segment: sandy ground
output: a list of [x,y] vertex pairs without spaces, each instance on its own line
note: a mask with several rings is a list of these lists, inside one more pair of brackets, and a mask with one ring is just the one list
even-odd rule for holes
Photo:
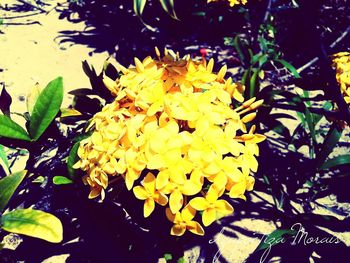
[[[85,87],[90,87],[89,81],[82,69],[81,64],[83,60],[87,60],[90,64],[94,65],[96,69],[102,68],[103,63],[108,57],[108,53],[93,53],[91,48],[81,45],[60,45],[55,38],[60,35],[59,32],[63,30],[81,30],[85,28],[85,23],[71,23],[66,20],[62,20],[58,19],[58,13],[54,10],[50,12],[22,18],[9,19],[8,17],[16,16],[20,13],[7,12],[1,9],[7,4],[10,6],[19,2],[13,0],[2,0],[0,4],[0,17],[4,18],[4,25],[0,25],[0,30],[4,33],[0,35],[0,82],[4,82],[7,90],[13,96],[14,102],[11,110],[21,112],[25,111],[25,104],[22,99],[37,82],[44,87],[51,80],[59,76],[63,76],[65,91]],[[44,8],[50,11],[56,3],[65,1],[59,0],[57,1],[44,1],[52,5]],[[5,25],[9,23],[24,23],[21,25]],[[37,21],[41,24],[34,24],[24,25],[27,23],[31,23]]]

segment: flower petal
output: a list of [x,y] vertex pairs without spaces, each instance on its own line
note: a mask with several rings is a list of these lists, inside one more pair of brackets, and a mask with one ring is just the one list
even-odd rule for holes
[[161,205],[164,206],[168,203],[168,197],[164,194],[162,192],[156,191],[156,194],[155,192],[154,198],[155,202],[156,202]]
[[148,194],[147,191],[143,188],[145,187],[139,186],[135,186],[133,189],[134,195],[135,195],[137,199],[144,200],[146,200],[148,198]]
[[155,193],[156,187],[156,179],[154,175],[151,172],[147,173],[147,174],[142,182],[142,184],[145,188],[148,193],[153,194]]
[[231,188],[230,192],[229,193],[230,198],[237,198],[241,197],[244,193],[246,188],[246,183],[245,181],[241,181],[241,182],[234,184],[233,185]]
[[156,189],[161,189],[163,188],[168,184],[169,180],[169,170],[163,170],[159,172],[156,179]]
[[153,199],[151,198],[149,198],[145,200],[144,207],[144,215],[145,219],[147,217],[153,212],[155,207],[155,203]]
[[203,236],[204,235],[204,231],[202,227],[198,222],[194,221],[191,221],[187,223],[187,229],[191,232],[195,234]]
[[190,205],[186,205],[181,211],[181,216],[183,220],[183,221],[187,222],[192,220],[194,217],[196,213],[196,210],[192,207]]
[[188,196],[194,195],[200,192],[202,187],[202,185],[194,182],[190,180],[187,180],[180,188],[182,193]]
[[175,225],[171,228],[171,235],[177,236],[181,236],[185,233],[186,229],[186,228],[187,227],[183,226],[177,224]]
[[174,222],[175,218],[175,214],[172,213],[170,209],[171,208],[166,208],[165,213],[166,211],[166,216],[169,221]]
[[196,197],[192,199],[189,203],[189,205],[198,211],[206,210],[209,206],[210,205],[208,201],[205,198],[201,197]]
[[202,217],[202,221],[204,226],[208,226],[214,222],[217,218],[216,217],[216,213],[215,209],[211,208],[209,208],[203,212]]
[[217,200],[215,203],[215,207],[217,211],[218,212],[223,215],[227,215],[232,214],[234,210],[232,206],[225,200],[220,199],[222,200]]
[[169,204],[171,211],[174,214],[180,210],[183,204],[183,196],[181,192],[177,189],[175,189],[170,195]]

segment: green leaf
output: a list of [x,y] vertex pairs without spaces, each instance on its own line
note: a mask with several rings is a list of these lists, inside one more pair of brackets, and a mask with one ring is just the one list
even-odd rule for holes
[[297,119],[293,116],[289,114],[285,113],[272,113],[274,114],[270,114],[270,118],[276,119],[283,118],[288,119],[295,120]]
[[168,261],[172,260],[173,256],[172,258],[172,254],[169,253],[165,253],[167,254],[164,254],[164,258],[167,262]]
[[27,171],[23,171],[14,173],[5,177],[0,180],[0,212],[2,212],[8,203],[15,191],[22,181]]
[[133,7],[134,11],[137,16],[141,17],[147,0],[133,0]]
[[253,70],[253,74],[250,80],[249,91],[249,98],[257,97],[256,96],[260,88],[259,81],[259,76],[260,68],[254,69],[253,67],[252,72]]
[[46,87],[40,94],[34,106],[30,122],[29,129],[31,137],[35,140],[38,140],[39,138],[44,132],[53,120],[59,111],[63,100],[63,82],[62,77],[59,77],[49,83]]
[[180,257],[177,261],[177,263],[185,263],[185,261],[184,257]]
[[308,127],[310,131],[312,140],[313,140],[315,146],[317,143],[315,130],[314,121],[314,117],[307,107],[305,107],[305,113],[304,111],[305,117],[305,119],[308,125]]
[[345,155],[339,156],[325,162],[325,163],[319,168],[323,170],[331,168],[337,166],[350,164],[350,153],[349,155]]
[[276,229],[266,237],[263,238],[263,239],[257,248],[256,251],[260,250],[264,250],[267,249],[272,246],[277,245],[282,242],[277,242],[279,241],[277,240],[281,241],[281,239],[284,239],[285,240],[295,235],[296,233],[296,231],[295,230],[287,229]]
[[178,20],[177,16],[175,12],[174,5],[174,1],[172,0],[159,0],[163,8],[167,13],[169,15],[173,18],[177,20]]
[[41,184],[45,181],[45,177],[41,176],[39,176],[31,182],[35,183],[39,183]]
[[63,237],[63,229],[61,221],[53,215],[39,210],[27,209],[18,209],[7,213],[2,216],[1,221],[3,229],[9,232],[26,235],[33,237],[39,238],[53,243],[58,243],[62,241]]
[[13,139],[17,139],[21,140],[30,141],[31,139],[26,131],[19,125],[8,117],[4,115],[0,115],[0,137],[4,137]]
[[325,161],[334,148],[338,143],[343,131],[344,130],[335,123],[333,123],[330,128],[328,132],[320,150],[317,154],[316,157],[316,167],[319,168]]
[[61,113],[60,117],[62,118],[71,117],[80,116],[83,114],[77,110],[73,108],[62,108],[60,109]]
[[0,165],[4,170],[6,173],[7,175],[9,172],[9,165],[6,152],[5,153],[4,146],[0,144]]
[[295,67],[288,62],[283,59],[277,59],[274,61],[276,61],[280,63],[291,72],[294,76],[294,77],[299,78],[300,78],[300,74],[298,72]]
[[3,82],[2,85],[2,89],[0,93],[0,109],[2,113],[8,116],[10,116],[10,108],[12,101],[12,99],[10,95],[7,91]]
[[62,176],[54,176],[53,179],[53,183],[56,185],[62,185],[71,184],[74,182],[66,177]]
[[[316,126],[322,118],[323,117],[324,117],[323,115],[319,114],[317,114],[313,113],[314,117],[314,125]],[[331,102],[328,101],[327,100],[323,106],[323,110],[324,109],[328,111],[331,110],[333,106]]]
[[249,85],[248,80],[250,79],[251,73],[251,71],[249,67],[248,69],[244,71],[241,82],[243,85],[247,87]]
[[[76,89],[68,92],[68,94],[70,94],[76,96],[82,96],[97,95],[97,94],[94,90],[86,88],[79,88],[81,89]],[[85,68],[86,66],[86,64],[82,64],[84,65]]]
[[71,149],[71,150],[68,157],[67,164],[68,173],[70,178],[74,180],[75,176],[75,169],[73,167],[74,164],[79,161],[79,158],[77,154],[78,149],[80,145],[80,141],[79,141],[75,143]]
[[38,83],[31,89],[31,90],[26,99],[26,101],[27,111],[28,111],[31,116],[34,108],[34,106],[38,98],[42,90]]
[[240,59],[241,63],[245,64],[245,59],[246,59],[242,49],[242,44],[241,40],[239,36],[236,36],[234,39],[234,44],[233,42],[235,49],[236,49]]

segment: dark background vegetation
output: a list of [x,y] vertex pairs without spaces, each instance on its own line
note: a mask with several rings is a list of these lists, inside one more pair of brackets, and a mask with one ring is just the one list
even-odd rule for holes
[[[268,24],[275,32],[273,51],[298,68],[317,57],[318,61],[306,67],[298,80],[266,63],[265,69],[269,84],[257,94],[268,102],[259,112],[260,132],[267,132],[268,139],[262,144],[255,189],[246,202],[231,200],[236,211],[234,215],[225,218],[207,229],[205,237],[197,237],[187,233],[182,239],[169,236],[170,223],[166,221],[161,209],[155,211],[149,221],[142,218],[142,203],[135,199],[122,184],[114,184],[104,203],[87,199],[88,191],[78,180],[75,185],[57,186],[50,180],[43,184],[31,183],[36,176],[45,174],[48,178],[68,174],[64,158],[68,156],[76,135],[80,133],[84,123],[74,120],[65,124],[53,123],[42,139],[34,146],[23,145],[1,138],[0,143],[8,146],[29,148],[30,156],[27,167],[32,175],[20,187],[24,192],[12,200],[10,207],[14,208],[21,204],[25,207],[32,206],[53,213],[62,220],[64,227],[64,243],[79,237],[79,242],[55,245],[27,237],[15,251],[5,250],[0,252],[0,262],[14,262],[21,260],[28,262],[39,262],[49,256],[70,253],[67,262],[155,262],[166,253],[172,253],[173,262],[182,257],[183,251],[197,245],[201,247],[200,259],[210,263],[218,248],[208,242],[225,226],[225,235],[235,238],[237,232],[253,237],[253,231],[229,225],[234,221],[245,218],[272,221],[282,230],[288,230],[294,223],[301,222],[311,237],[323,237],[331,235],[317,226],[337,232],[349,231],[349,211],[344,211],[338,207],[323,207],[336,214],[347,217],[343,221],[334,216],[324,216],[313,213],[317,199],[332,195],[340,202],[349,203],[350,163],[321,170],[317,165],[328,130],[332,128],[341,133],[349,118],[349,112],[341,101],[340,93],[332,91],[338,89],[331,66],[330,55],[337,52],[349,50],[349,46],[350,6],[347,0],[297,1],[299,6],[292,5],[292,1],[248,1],[248,5],[229,8],[223,3],[206,4],[204,0],[175,0],[175,9],[179,20],[174,20],[163,11],[158,1],[151,1],[144,10],[143,21],[153,29],[148,29],[133,13],[131,0],[76,0],[56,7],[61,19],[67,19],[73,23],[84,21],[88,27],[83,31],[62,31],[58,38],[61,43],[67,42],[93,47],[96,52],[107,51],[125,65],[132,63],[133,56],[144,57],[153,53],[154,46],[161,48],[166,46],[185,54],[202,55],[201,49],[205,48],[208,55],[232,67],[246,68],[235,45],[224,45],[224,38],[240,36],[254,54],[261,52],[259,36],[271,41],[261,30],[261,24]],[[336,244],[302,245],[292,246],[288,244],[275,246],[269,257],[280,256],[280,262],[309,262],[310,257],[316,262],[343,262],[350,255],[348,247],[343,242]],[[281,119],[281,115],[272,117],[271,110],[280,110],[279,106],[299,112],[306,118],[311,115],[314,129],[323,116],[336,118],[337,122],[322,120],[326,123],[316,131],[319,139],[314,142],[310,126],[302,123],[293,131]],[[75,105],[84,115],[85,120],[102,107],[101,101],[83,96],[76,96]],[[308,90],[321,91],[321,97],[308,105],[290,89],[296,86]],[[101,78],[88,70],[88,74],[98,95],[108,99],[101,89]],[[250,256],[247,262],[258,262],[265,250],[260,246]],[[326,101],[337,104],[340,111],[326,112],[321,110]],[[57,148],[58,154],[39,164],[40,156]],[[316,153],[316,158],[297,150],[305,145]],[[345,141],[336,145],[349,148],[349,134],[344,133]],[[273,197],[274,203],[270,203],[261,192]],[[281,106],[280,97],[286,101],[298,101]],[[330,47],[341,35],[345,36],[335,46]],[[234,78],[241,79],[244,71],[240,70]],[[296,119],[296,115],[292,113],[284,119]],[[25,12],[24,6],[18,6],[18,12]],[[281,233],[274,232],[271,237],[281,237]],[[283,236],[288,239],[292,235],[286,231]],[[296,150],[287,150],[292,144]],[[117,76],[112,69],[108,74]],[[303,209],[295,209],[295,203]],[[6,234],[1,231],[0,238]],[[274,131],[273,137],[268,131]],[[68,136],[63,135],[68,129]],[[277,99],[275,91],[279,91]]]

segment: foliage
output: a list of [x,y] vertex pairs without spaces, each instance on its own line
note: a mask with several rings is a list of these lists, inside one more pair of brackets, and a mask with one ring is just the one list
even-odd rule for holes
[[[11,168],[8,162],[4,148],[1,144],[1,166],[4,172],[3,177],[0,181],[0,211],[1,215],[0,220],[2,229],[11,232],[39,238],[50,242],[59,243],[63,240],[62,225],[59,219],[53,215],[36,209],[23,209],[17,208],[11,211],[5,211],[10,199],[23,180],[27,171],[25,171],[9,174]],[[62,78],[57,78],[49,83],[46,88],[39,92],[35,89],[36,95],[31,98],[31,103],[27,104],[30,114],[26,115],[22,115],[27,121],[28,132],[10,118],[10,112],[9,110],[12,99],[7,96],[1,98],[5,99],[2,105],[7,105],[6,108],[2,108],[3,112],[7,112],[9,115],[0,115],[1,137],[25,141],[23,147],[31,148],[47,129],[59,112],[63,97],[63,91]]]
[[28,118],[29,133],[16,123],[9,117],[5,115],[0,115],[0,136],[2,137],[15,139],[27,141],[37,141],[45,131],[56,116],[60,109],[62,103],[63,97],[63,89],[62,78],[60,77],[49,83],[45,89],[43,90],[35,101],[35,103],[32,110],[29,105],[28,112],[29,110],[30,114]]
[[0,210],[1,214],[0,219],[0,223],[1,229],[11,232],[22,234],[46,240],[50,242],[57,243],[61,242],[63,238],[63,234],[62,225],[59,219],[53,215],[39,210],[29,209],[17,209],[3,213],[10,199],[13,195],[17,188],[24,178],[26,171],[24,171],[11,174],[6,176],[0,180]]

